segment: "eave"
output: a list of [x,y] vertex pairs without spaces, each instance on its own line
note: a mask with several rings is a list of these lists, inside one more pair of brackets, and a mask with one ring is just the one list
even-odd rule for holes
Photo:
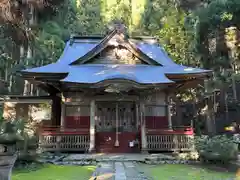
[[[199,79],[203,79],[201,78],[205,79],[208,78],[212,76],[213,72],[212,70],[200,70],[203,72],[189,72],[185,71],[187,72],[177,73],[169,73],[167,72],[165,73],[166,77],[167,77],[172,80],[176,81],[183,80],[194,79],[192,78]],[[190,68],[193,69],[195,68]]]
[[38,72],[30,72],[24,71],[20,71],[18,72],[21,77],[26,78],[32,78],[30,77],[35,78],[35,77],[38,78],[45,78],[50,77],[58,79],[57,78],[63,79],[61,78],[67,77],[65,76],[69,73],[57,73],[43,72],[45,73],[41,72],[42,73]]
[[[123,84],[125,83],[130,84],[134,87],[139,89],[146,88],[159,87],[168,84],[180,83],[182,81],[187,81],[193,79],[204,79],[212,73],[209,71],[191,68],[191,72],[184,72],[185,67],[176,68],[176,74],[174,68],[167,68],[162,66],[136,65],[122,65],[118,64],[114,65],[101,65],[96,64],[94,65],[83,65],[75,66],[71,68],[66,68],[70,72],[66,73],[49,73],[29,72],[25,71],[21,74],[23,78],[32,82],[37,82],[37,85],[41,83],[45,84],[42,88],[49,92],[53,93],[60,92],[67,88],[67,86],[74,86],[74,89],[81,88],[98,88],[107,86],[111,84],[118,83]],[[78,75],[81,74],[81,76]]]
[[47,92],[51,95],[55,95],[56,94],[61,93],[61,89],[60,89],[57,87],[51,84],[45,83],[39,83],[38,86],[42,89]]
[[58,80],[45,80],[41,78],[42,79],[32,78],[26,78],[30,83],[34,84],[39,87],[43,90],[51,95],[58,94],[56,93],[61,93],[61,86]]
[[176,93],[176,92],[185,90],[190,88],[194,88],[199,84],[201,84],[204,80],[206,78],[187,78],[189,79],[175,80],[175,84],[173,84],[169,86],[165,89],[166,92],[171,93]]
[[4,95],[6,96],[1,96],[0,99],[0,103],[20,103],[18,102],[23,103],[42,103],[40,102],[47,103],[45,102],[51,103],[52,101],[52,97],[50,96],[30,96],[14,95]]

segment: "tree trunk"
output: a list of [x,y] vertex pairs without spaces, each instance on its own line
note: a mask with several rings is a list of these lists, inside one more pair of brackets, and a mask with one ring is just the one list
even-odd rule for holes
[[[10,65],[10,69],[11,69],[13,73],[13,67],[14,69],[16,65],[19,64],[20,60],[20,46],[14,43],[12,45],[12,61]],[[15,82],[14,74],[12,73],[11,72],[9,79],[9,85],[8,90],[11,95],[13,92],[13,88],[15,91],[15,93],[19,91],[18,87],[16,87]],[[15,88],[17,89],[14,89]]]
[[[30,10],[29,14],[30,12],[30,19],[28,21],[28,27],[26,28],[30,29],[31,28],[31,24],[32,26],[35,22],[34,9],[32,5],[29,5]],[[32,90],[31,86],[32,87],[30,83],[28,82],[30,81],[25,80],[24,82],[24,86],[23,95],[25,96],[31,94],[32,96]],[[32,43],[28,42],[27,53],[27,60],[26,64],[28,67],[29,62],[28,62],[30,58],[31,60],[32,56],[32,49],[31,44]]]
[[235,77],[233,74],[232,76],[232,83],[233,97],[235,102],[239,101],[238,100],[237,98],[236,85]]
[[[213,108],[214,110],[213,105],[212,95],[207,97],[205,102],[206,110],[206,122],[207,130],[208,134],[214,135],[215,133],[215,121],[213,111],[214,113]],[[209,92],[208,85],[208,80],[205,80],[204,82],[205,90],[205,94],[209,94],[212,92]]]
[[226,92],[224,92],[225,97],[224,101],[225,109],[225,113],[226,121],[229,122],[229,118],[228,105],[228,96]]

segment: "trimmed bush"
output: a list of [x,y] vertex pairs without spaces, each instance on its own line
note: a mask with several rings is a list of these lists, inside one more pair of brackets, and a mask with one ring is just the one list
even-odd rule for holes
[[230,136],[230,138],[224,135],[218,135],[216,136],[210,137],[206,136],[196,137],[195,141],[195,145],[196,149],[199,153],[200,157],[203,161],[217,161],[225,163],[227,163],[232,160],[234,160],[237,158],[238,152],[238,146]]

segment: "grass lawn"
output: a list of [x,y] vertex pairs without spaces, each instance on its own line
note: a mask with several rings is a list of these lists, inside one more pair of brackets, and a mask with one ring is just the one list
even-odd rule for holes
[[96,167],[92,166],[61,166],[46,164],[47,165],[43,165],[36,167],[38,168],[31,168],[17,169],[13,171],[13,173],[12,180],[76,180],[88,180],[91,176]]
[[235,179],[236,175],[235,173],[226,172],[222,171],[216,171],[210,170],[206,168],[196,166],[186,165],[177,165],[171,164],[173,165],[165,165],[149,166],[143,165],[142,169],[143,168],[144,168],[146,173],[153,177],[154,179],[159,180],[224,180]]

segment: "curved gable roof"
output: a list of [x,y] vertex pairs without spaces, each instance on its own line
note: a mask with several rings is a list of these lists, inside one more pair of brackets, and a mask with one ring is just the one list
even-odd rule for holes
[[[104,38],[100,37],[74,37],[67,42],[64,50],[61,56],[56,63],[54,63],[39,67],[21,71],[22,76],[31,76],[33,77],[38,74],[46,79],[48,78],[48,74],[52,76],[59,74],[58,80],[64,82],[89,83],[96,83],[108,79],[127,79],[142,84],[174,83],[172,82],[176,76],[199,77],[205,77],[210,71],[202,69],[188,67],[176,64],[167,54],[156,41],[156,39],[147,37],[139,38],[126,38],[123,33],[120,33],[115,29]],[[140,59],[150,63],[147,65],[122,65],[118,64],[113,65],[99,64],[86,64],[94,57],[103,50],[110,44],[116,42],[124,46],[136,56]],[[64,73],[64,78],[59,76]],[[99,72],[106,72],[102,74]]]
[[62,63],[60,64],[68,65],[87,54],[87,53],[93,49],[99,44],[100,40],[84,39],[80,39],[82,40],[74,40],[74,41],[72,44],[70,39],[66,44],[66,45],[62,54],[58,60],[57,63]]
[[[108,35],[104,37],[100,36],[96,37],[90,36],[74,36],[71,40],[67,41],[63,52],[57,62],[66,65],[70,65],[85,64],[99,53],[105,49],[110,44],[109,41],[119,32],[115,29],[108,34]],[[167,54],[163,49],[156,41],[156,39],[149,37],[139,37],[133,38],[135,37],[124,39],[125,38],[124,34],[120,34],[124,42],[124,46],[136,56],[140,59],[151,65],[163,65],[161,66],[177,65]]]
[[167,54],[164,50],[159,44],[155,43],[154,43],[138,42],[140,43],[135,43],[137,48],[139,49],[148,56],[152,58],[154,60],[160,64],[164,66],[173,66],[177,65]]
[[[130,51],[137,57],[148,64],[153,65],[162,65],[162,64],[156,61],[149,56],[145,53],[141,51],[142,50],[138,48],[135,43],[131,42],[123,33],[120,33],[116,30],[118,29],[114,29],[106,36],[101,40],[97,46],[96,46],[83,56],[78,58],[78,59],[70,64],[70,65],[85,64],[89,61],[94,57],[104,50],[109,44],[112,44],[111,41],[112,40],[116,42],[118,44],[122,45]],[[117,36],[118,39],[116,40],[113,39]],[[119,41],[121,42],[118,42]]]
[[[79,83],[84,84],[92,84],[99,83],[106,80],[123,79],[130,80],[139,84],[164,84],[173,83],[175,82],[167,78],[164,72],[164,70],[162,70],[160,66],[140,65],[136,66],[132,65],[117,65],[119,64],[112,65],[94,64],[92,65],[88,64],[84,64],[86,65],[82,65],[72,66],[69,68],[71,69],[67,77],[61,80],[63,82]],[[81,72],[81,76],[79,76],[79,72]]]

